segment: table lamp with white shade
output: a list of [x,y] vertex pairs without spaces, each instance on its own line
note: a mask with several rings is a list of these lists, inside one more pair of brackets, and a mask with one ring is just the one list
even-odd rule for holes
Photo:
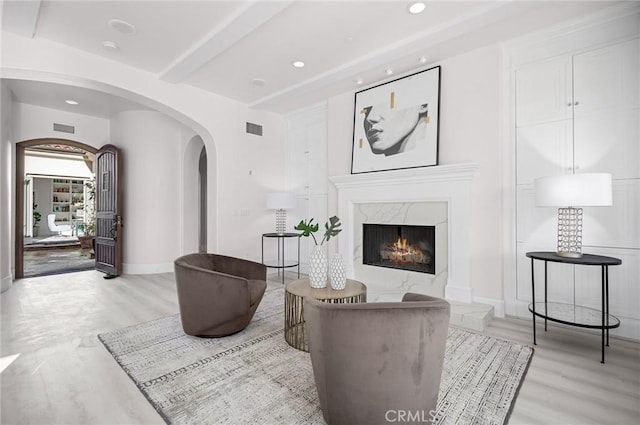
[[583,212],[581,207],[594,206],[612,206],[612,175],[605,173],[584,173],[553,176],[539,178],[534,181],[535,193],[535,205],[541,207],[558,207],[558,228],[557,235],[558,239],[557,254],[564,257],[580,258],[582,254],[582,236]]
[[286,232],[286,209],[294,209],[296,205],[296,198],[294,194],[286,192],[274,192],[270,193],[267,193],[266,202],[266,209],[276,210],[276,233],[283,234]]

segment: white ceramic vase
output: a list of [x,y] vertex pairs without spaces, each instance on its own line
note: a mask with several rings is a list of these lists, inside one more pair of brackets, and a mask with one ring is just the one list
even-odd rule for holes
[[315,246],[309,258],[309,276],[310,286],[313,288],[325,288],[327,284],[327,271],[328,263],[326,251],[322,245]]
[[329,276],[330,280],[331,288],[335,290],[341,290],[345,289],[347,280],[344,260],[341,254],[338,253],[333,256],[329,269]]

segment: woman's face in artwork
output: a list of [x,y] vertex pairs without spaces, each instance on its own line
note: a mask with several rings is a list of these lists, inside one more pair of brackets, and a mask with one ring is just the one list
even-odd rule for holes
[[386,152],[391,149],[399,149],[398,145],[403,143],[413,132],[422,117],[426,115],[428,109],[426,104],[400,109],[392,109],[388,105],[380,104],[366,107],[362,110],[365,115],[363,124],[366,137],[374,154],[381,154]]

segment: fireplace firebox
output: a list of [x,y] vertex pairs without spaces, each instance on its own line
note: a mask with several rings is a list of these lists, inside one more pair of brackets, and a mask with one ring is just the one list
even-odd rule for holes
[[431,274],[435,274],[435,226],[400,225],[388,224],[374,224],[364,223],[363,228],[363,263],[368,265],[406,270]]

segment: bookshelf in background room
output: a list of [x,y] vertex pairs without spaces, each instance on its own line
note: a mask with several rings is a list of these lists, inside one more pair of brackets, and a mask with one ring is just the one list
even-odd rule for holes
[[56,215],[56,223],[71,224],[75,224],[84,219],[84,180],[74,179],[54,178],[52,181],[52,207],[53,211]]

